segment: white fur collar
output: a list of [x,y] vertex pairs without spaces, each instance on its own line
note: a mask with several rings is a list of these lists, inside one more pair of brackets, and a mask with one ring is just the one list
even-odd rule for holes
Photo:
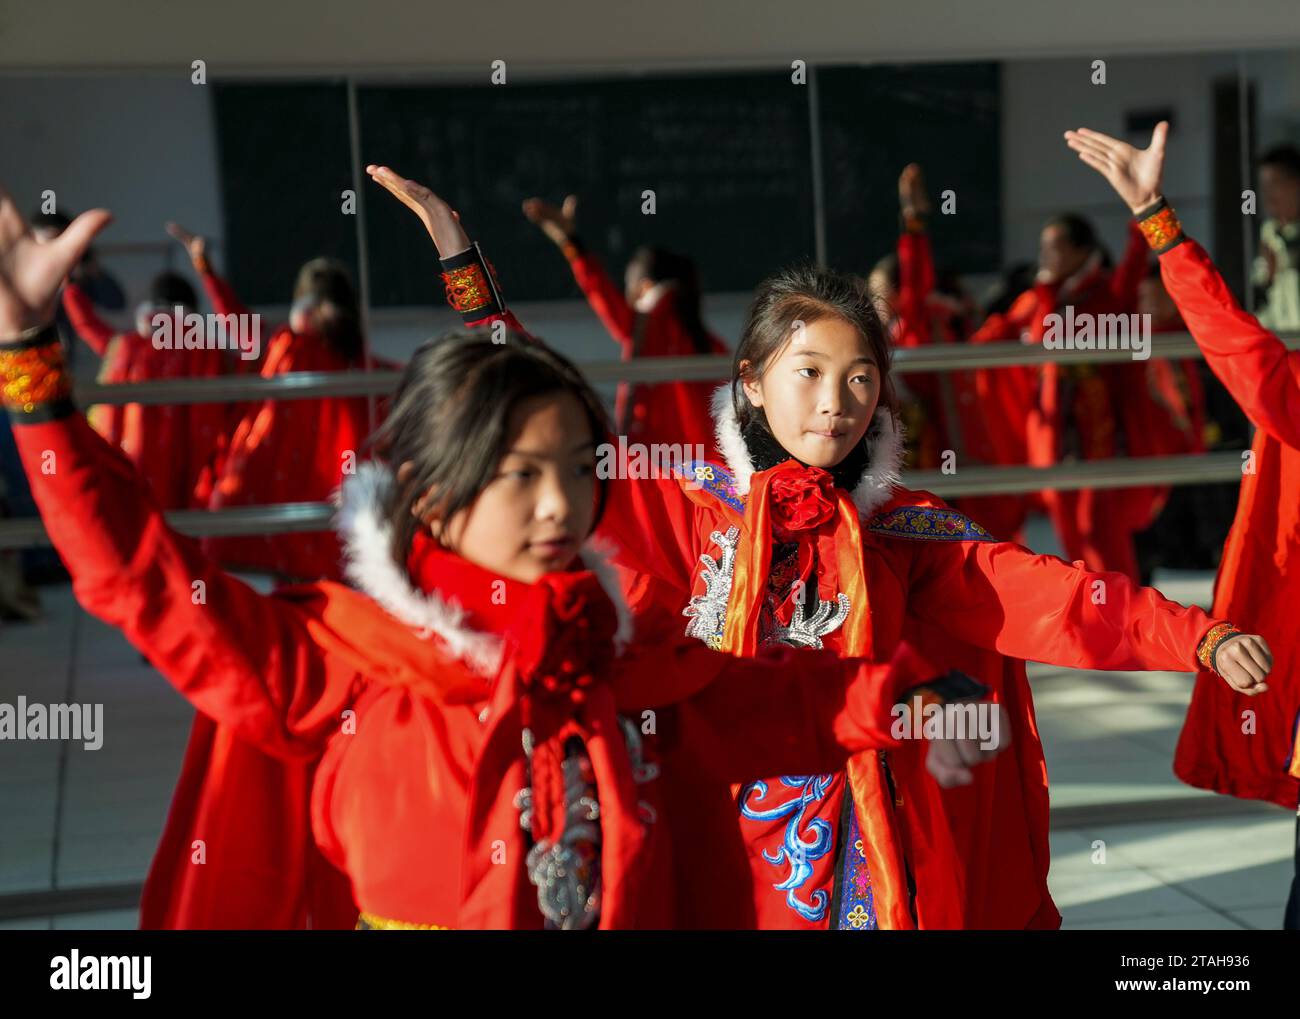
[[634,310],[639,313],[647,313],[653,310],[665,294],[676,288],[676,284],[672,281],[662,281],[650,287],[635,303]]
[[[501,663],[501,640],[497,635],[476,630],[466,622],[464,609],[456,603],[419,590],[412,583],[404,567],[393,560],[390,550],[391,528],[382,512],[393,481],[392,471],[383,463],[368,461],[358,465],[357,474],[347,477],[334,493],[336,529],[345,555],[345,574],[353,585],[376,601],[394,617],[420,630],[423,637],[436,635],[456,658],[465,662],[481,675],[494,676]],[[616,608],[618,624],[614,639],[617,651],[621,653],[632,637],[632,615],[622,593],[606,547],[589,540],[580,552],[585,567],[594,573]]]
[[[902,428],[887,408],[877,410],[867,441],[870,458],[869,466],[851,495],[861,517],[868,518],[892,497],[895,487],[901,483],[901,462],[904,450]],[[715,436],[719,450],[734,477],[737,491],[741,494],[748,493],[754,469],[736,418],[730,382],[716,389],[712,398],[712,413],[715,424]]]

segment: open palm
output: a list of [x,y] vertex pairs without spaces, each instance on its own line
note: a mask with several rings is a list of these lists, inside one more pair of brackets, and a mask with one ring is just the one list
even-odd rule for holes
[[58,290],[72,268],[77,265],[92,239],[112,218],[106,210],[98,209],[82,213],[54,240],[43,244],[37,241],[7,191],[0,185],[0,344],[13,340],[25,330],[44,325],[52,319]]
[[538,197],[529,198],[523,202],[523,214],[538,227],[554,242],[562,245],[573,236],[576,230],[576,212],[578,199],[576,195],[568,195],[561,206],[556,206]]
[[446,258],[465,251],[471,243],[460,222],[459,216],[446,202],[430,189],[413,180],[406,179],[387,166],[368,164],[366,170],[373,180],[392,194],[420,218],[434,242],[441,258]]
[[1065,138],[1069,147],[1078,153],[1080,160],[1102,174],[1134,213],[1152,204],[1160,197],[1168,126],[1167,122],[1161,121],[1154,129],[1149,147],[1140,150],[1125,142],[1099,132],[1084,128],[1065,132]]

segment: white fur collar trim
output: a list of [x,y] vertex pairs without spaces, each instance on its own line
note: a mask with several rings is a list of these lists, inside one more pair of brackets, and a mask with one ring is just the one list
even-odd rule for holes
[[[357,588],[372,598],[394,617],[421,631],[422,637],[436,635],[456,658],[465,662],[481,675],[494,676],[501,665],[502,642],[497,635],[478,631],[466,622],[464,609],[456,603],[416,589],[403,566],[395,562],[390,553],[391,528],[382,513],[393,479],[391,470],[380,462],[368,461],[360,464],[355,475],[346,478],[334,493],[336,529],[344,552],[346,577]],[[633,636],[632,614],[622,594],[615,571],[608,561],[609,550],[599,542],[587,541],[580,553],[585,567],[594,573],[616,608],[618,624],[614,639],[617,651],[621,653]]]
[[[901,463],[904,450],[902,428],[886,407],[877,411],[867,438],[870,460],[869,466],[851,495],[861,517],[865,519],[890,500],[895,489],[901,482]],[[715,424],[715,436],[718,447],[735,480],[737,492],[744,494],[748,493],[754,469],[736,418],[729,382],[719,387],[712,396],[712,413]]]

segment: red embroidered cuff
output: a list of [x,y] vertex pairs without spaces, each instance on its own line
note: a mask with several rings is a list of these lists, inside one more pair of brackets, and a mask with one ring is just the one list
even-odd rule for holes
[[51,323],[29,337],[25,337],[17,343],[0,347],[0,399],[14,424],[34,424],[70,415],[76,411],[71,396],[71,379],[64,369],[63,352],[55,325]]
[[1135,213],[1135,218],[1138,228],[1142,233],[1151,249],[1158,255],[1170,250],[1185,239],[1180,222],[1171,206],[1162,196],[1156,203]]
[[1242,632],[1229,623],[1220,623],[1211,628],[1204,636],[1197,650],[1197,658],[1203,667],[1218,674],[1215,664],[1215,656],[1220,645],[1228,639]]
[[448,304],[461,315],[467,324],[504,311],[504,303],[491,266],[484,257],[476,242],[465,252],[440,260]]

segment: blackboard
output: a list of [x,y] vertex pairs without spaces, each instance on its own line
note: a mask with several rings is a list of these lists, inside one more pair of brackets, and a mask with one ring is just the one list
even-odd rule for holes
[[[641,244],[664,244],[696,258],[706,291],[747,290],[777,265],[813,254],[812,183],[807,88],[792,83],[789,70],[764,73],[463,87],[371,86],[358,90],[363,162],[383,163],[439,192],[458,210],[472,237],[480,241],[497,267],[508,299],[577,298],[579,294],[559,253],[520,212],[521,200],[535,194],[558,203],[568,191],[579,195],[579,229],[618,280],[629,256]],[[426,235],[405,209],[372,184],[367,211],[373,302],[378,305],[429,303],[436,286],[436,267]],[[656,215],[642,214],[642,192],[655,192]]]
[[[649,242],[676,248],[697,258],[706,292],[746,291],[779,266],[814,255],[813,168],[808,86],[792,83],[790,69],[711,75],[664,75],[496,85],[364,84],[357,86],[361,163],[384,163],[440,192],[452,203],[497,266],[506,295],[514,301],[579,297],[562,257],[520,211],[522,199],[536,194],[557,202],[570,190],[580,195],[580,233],[617,279],[635,247]],[[816,73],[829,262],[838,268],[864,272],[897,240],[897,174],[909,160],[922,163],[935,202],[946,187],[957,192],[957,215],[932,217],[937,261],[956,270],[988,272],[1001,266],[999,66],[981,64],[817,68]],[[298,266],[310,257],[329,254],[357,267],[356,219],[341,212],[341,191],[352,186],[346,86],[342,83],[214,85],[226,235],[225,269],[242,295],[252,303],[287,303]],[[406,209],[367,179],[363,181],[373,305],[385,306],[441,303],[436,257],[423,229]],[[656,215],[641,214],[644,190],[655,191]]]
[[[1002,265],[1001,189],[1000,69],[996,62],[825,68],[817,70],[829,261],[838,268],[865,273],[883,255],[895,250],[898,228],[897,179],[904,166],[913,161],[921,164],[934,208],[930,228],[937,264],[961,272],[996,272]],[[939,194],[947,188],[955,192],[956,214],[940,215]]]
[[344,214],[342,192],[352,186],[346,86],[340,83],[302,84],[213,84],[226,248],[215,259],[242,299],[248,304],[288,304],[299,266],[313,257],[328,256],[342,260],[355,274],[358,266],[355,217]]

